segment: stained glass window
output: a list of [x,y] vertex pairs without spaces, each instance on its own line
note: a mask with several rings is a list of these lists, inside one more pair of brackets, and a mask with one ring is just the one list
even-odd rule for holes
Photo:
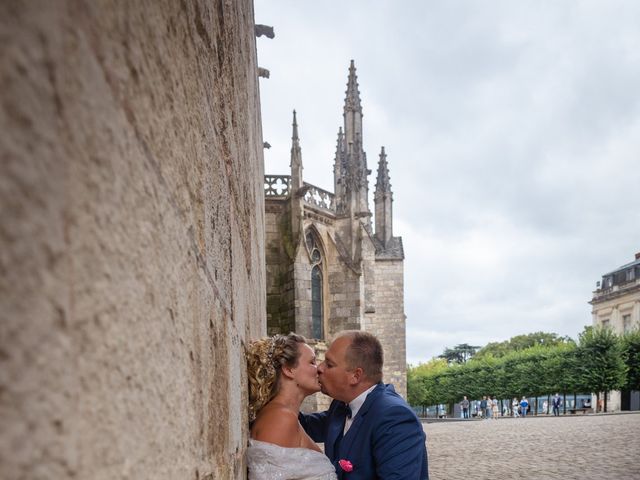
[[323,331],[323,322],[322,287],[322,273],[320,267],[317,265],[312,268],[311,277],[312,303],[312,334],[313,338],[320,339],[324,338]]

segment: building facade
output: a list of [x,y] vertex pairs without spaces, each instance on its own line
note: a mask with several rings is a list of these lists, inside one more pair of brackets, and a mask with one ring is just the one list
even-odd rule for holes
[[[267,295],[267,329],[269,334],[296,332],[314,340],[320,358],[326,349],[326,342],[340,331],[352,329],[369,331],[379,337],[385,351],[384,381],[393,384],[400,395],[406,396],[406,360],[403,273],[404,254],[401,237],[393,236],[392,194],[385,147],[380,150],[374,196],[375,222],[368,201],[369,186],[367,160],[362,141],[362,109],[355,67],[352,60],[349,70],[342,126],[339,130],[334,165],[334,193],[325,191],[303,180],[303,162],[296,114],[294,110],[290,175],[265,175]],[[309,401],[308,408],[321,408],[328,400],[320,395]]]
[[[618,334],[623,334],[640,327],[640,252],[635,254],[635,260],[612,271],[602,276],[602,281],[598,283],[597,288],[593,293],[593,299],[589,302],[592,306],[593,326],[608,327]],[[640,410],[640,392],[634,391],[615,391],[610,393],[608,401],[608,410]]]
[[53,2],[0,2],[0,66],[3,87],[0,91],[0,246],[2,253],[0,264],[0,426],[0,477],[4,479],[245,479],[248,430],[245,344],[266,334],[265,308],[263,147],[253,1],[213,2],[206,0],[101,3],[88,0],[61,0]]

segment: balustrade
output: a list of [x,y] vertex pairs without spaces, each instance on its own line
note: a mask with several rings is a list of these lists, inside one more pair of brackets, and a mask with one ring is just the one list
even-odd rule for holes
[[264,185],[265,189],[265,197],[285,197],[289,195],[291,181],[291,177],[287,175],[265,175],[265,181]]
[[[335,212],[335,195],[332,193],[310,184],[305,183],[303,201],[307,204],[316,207]],[[265,197],[286,197],[290,194],[291,186],[291,177],[288,175],[265,175],[265,180],[264,184],[265,192]]]

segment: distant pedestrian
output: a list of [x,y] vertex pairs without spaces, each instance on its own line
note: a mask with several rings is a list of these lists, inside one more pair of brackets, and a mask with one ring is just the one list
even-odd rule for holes
[[482,415],[486,418],[488,418],[489,414],[489,410],[487,407],[488,403],[487,400],[487,396],[483,396],[481,401],[480,404],[480,408],[482,412]]
[[462,401],[460,404],[462,410],[464,420],[469,418],[469,405],[470,403],[466,396],[464,396]]
[[543,408],[543,412],[546,416],[549,413],[548,408],[548,403],[546,399],[543,403],[542,410]]
[[525,418],[526,418],[527,411],[528,409],[529,403],[526,397],[527,396],[522,396],[522,398],[520,402],[520,406],[522,411],[522,417]]
[[558,393],[557,392],[552,401],[553,416],[559,416],[559,412],[561,404],[562,404],[562,400]]
[[520,417],[518,412],[519,408],[519,403],[516,397],[514,397],[512,401],[512,414],[514,418]]
[[495,396],[494,396],[491,402],[492,404],[492,415],[494,419],[498,419],[499,413],[498,401]]

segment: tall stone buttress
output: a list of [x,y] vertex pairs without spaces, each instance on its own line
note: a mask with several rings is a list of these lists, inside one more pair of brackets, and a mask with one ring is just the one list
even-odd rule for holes
[[195,0],[152,2],[97,2],[90,0],[61,0],[34,2],[0,1],[0,126],[0,313],[0,478],[5,479],[247,479],[246,450],[249,433],[245,345],[265,335],[265,279],[264,166],[256,35],[270,29],[255,24],[253,0],[218,2]]
[[[350,61],[343,115],[343,125],[339,128],[333,165],[335,194],[302,181],[302,158],[297,118],[294,111],[290,175],[265,175],[267,293],[267,327],[270,334],[295,331],[313,340],[321,359],[328,340],[341,331],[351,329],[370,331],[379,337],[385,350],[384,381],[395,385],[399,393],[406,395],[406,362],[403,270],[404,256],[401,237],[393,237],[392,218],[392,197],[386,153],[382,147],[374,198],[375,208],[375,233],[373,228],[368,196],[370,172],[363,146],[363,113],[354,62]],[[309,411],[328,405],[328,398],[319,394],[305,404]]]
[[376,189],[374,194],[375,214],[375,234],[377,239],[384,247],[388,244],[392,237],[392,195],[388,167],[384,145],[381,149],[377,175]]

